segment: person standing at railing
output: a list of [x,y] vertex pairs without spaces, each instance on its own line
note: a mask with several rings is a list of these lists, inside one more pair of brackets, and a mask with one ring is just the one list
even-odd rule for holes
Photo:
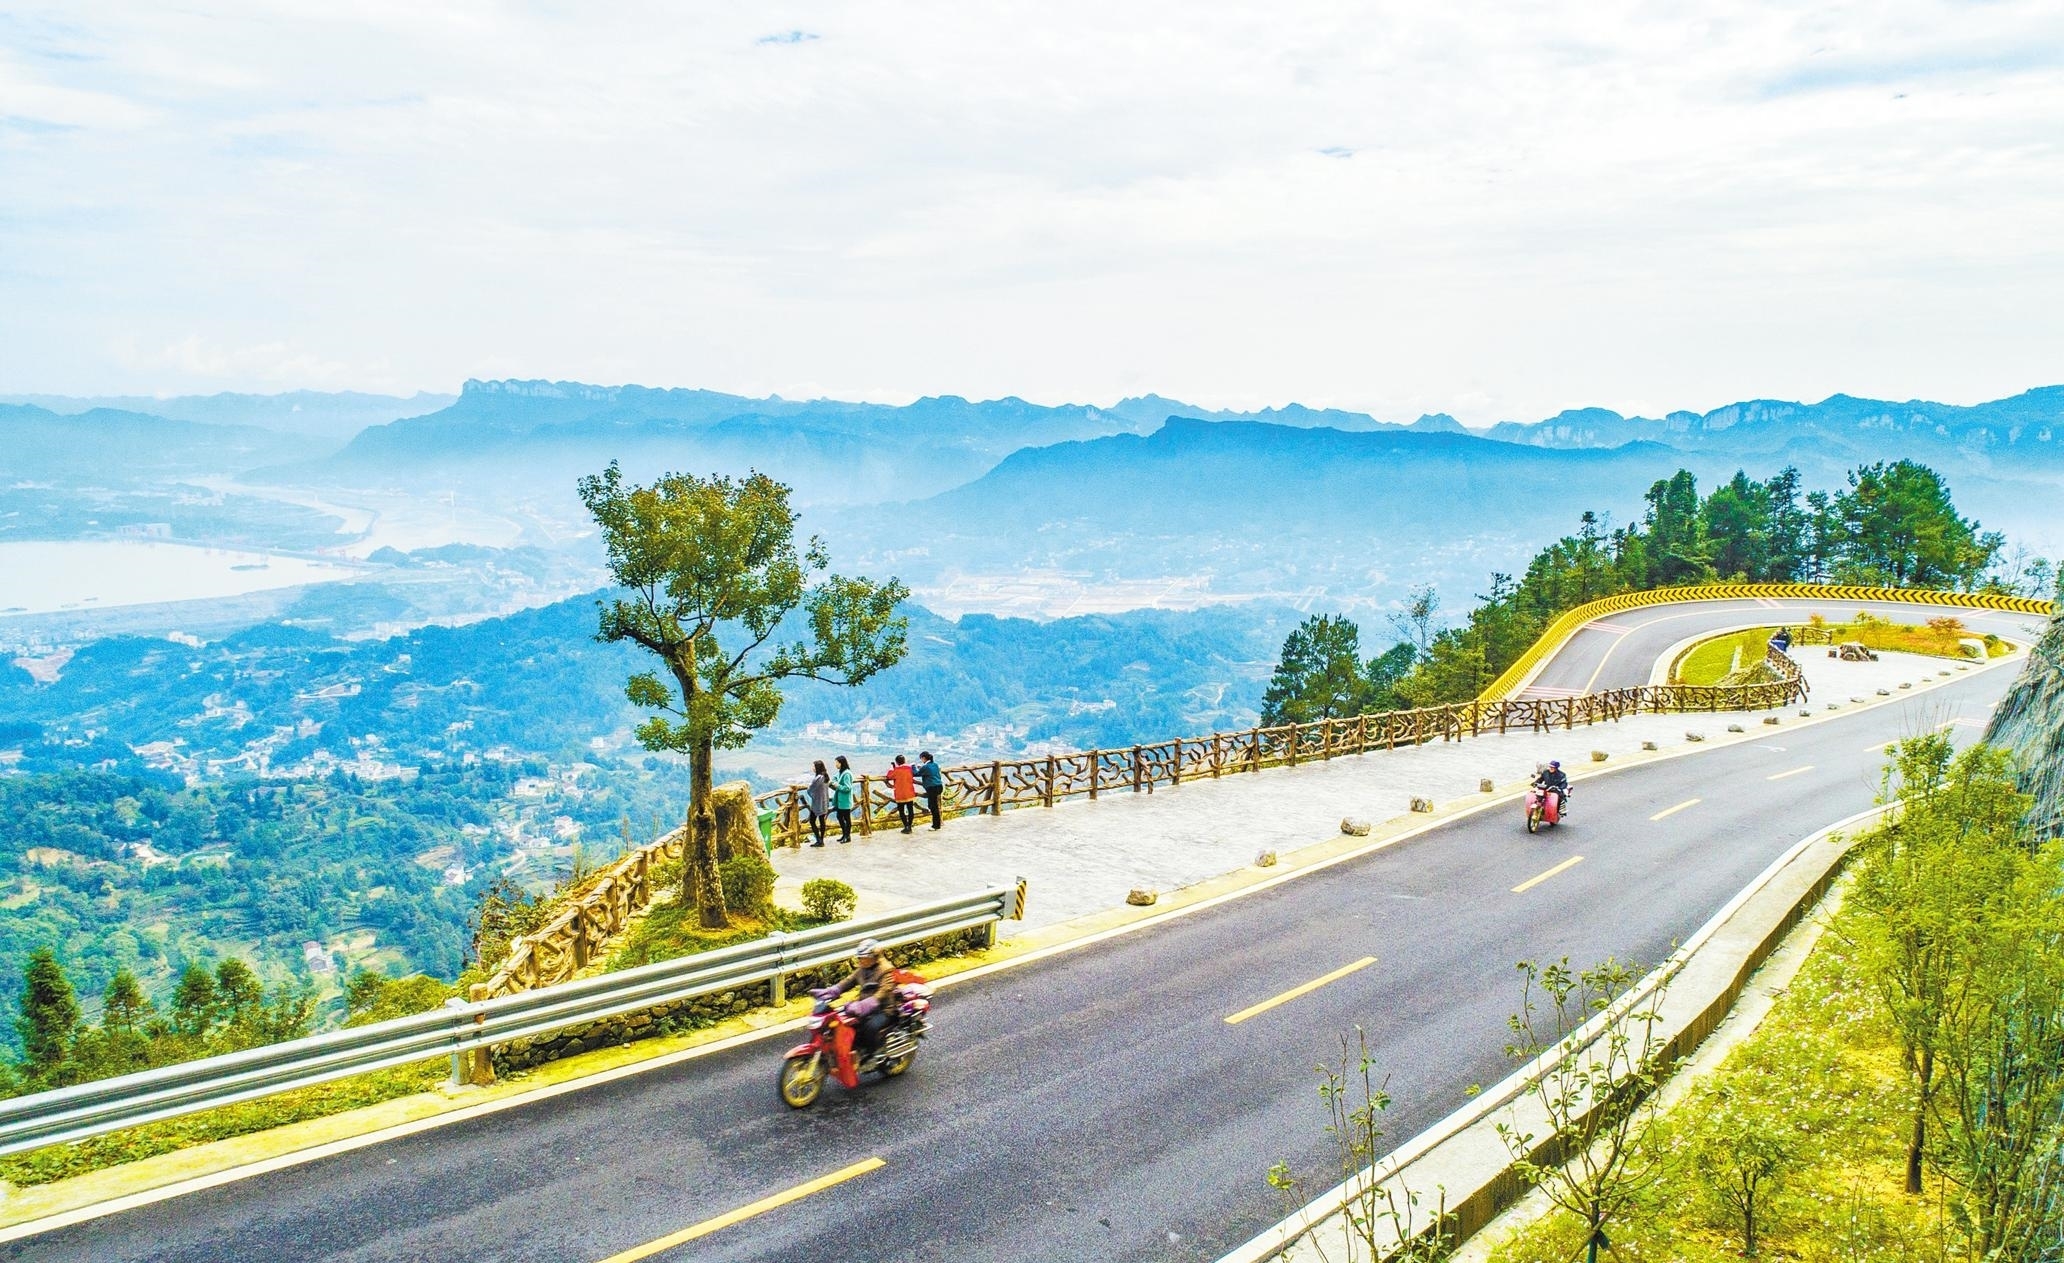
[[915,773],[904,755],[898,754],[884,775],[890,787],[896,811],[901,824],[901,832],[907,835],[913,831],[915,808]]
[[813,762],[813,776],[805,792],[805,802],[810,818],[810,825],[814,838],[812,847],[824,847],[831,802],[831,781],[825,764],[821,759]]
[[917,778],[924,792],[930,817],[930,828],[937,831],[942,827],[941,806],[944,787],[943,773],[928,750],[920,753],[920,762],[917,768]]
[[832,804],[840,823],[842,844],[850,842],[855,790],[853,774],[846,756],[840,755],[835,757],[837,771],[832,781],[833,800]]

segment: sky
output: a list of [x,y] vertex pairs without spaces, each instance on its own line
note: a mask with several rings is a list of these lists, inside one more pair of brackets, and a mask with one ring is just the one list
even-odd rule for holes
[[14,0],[0,14],[0,392],[165,393],[307,389],[451,390],[468,377],[550,378],[895,401],[936,394],[1100,403],[1152,391],[1212,407],[1344,406],[1396,421],[1442,410],[1474,424],[1594,405],[1650,415],[1756,397],[1817,400],[1833,393],[1975,402],[2064,378],[2064,4],[2019,2],[1408,4],[985,3],[495,4],[471,0],[150,4]]

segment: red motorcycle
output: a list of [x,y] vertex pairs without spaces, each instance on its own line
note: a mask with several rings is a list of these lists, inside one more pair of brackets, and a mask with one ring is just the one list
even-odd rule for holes
[[1530,834],[1538,832],[1544,825],[1551,827],[1559,824],[1565,805],[1564,796],[1561,792],[1534,784],[1527,791],[1525,799],[1526,811],[1526,828]]
[[861,1074],[875,1070],[884,1078],[902,1075],[913,1065],[920,1042],[929,1031],[930,987],[920,975],[899,968],[894,974],[896,985],[890,1003],[897,1007],[892,1022],[882,1033],[879,1047],[863,1058],[854,1048],[859,1020],[875,1012],[876,999],[870,996],[843,1006],[835,1005],[836,993],[826,989],[811,992],[816,1001],[808,1021],[809,1039],[786,1052],[777,1078],[781,1099],[792,1108],[806,1108],[817,1100],[829,1078],[849,1090],[859,1087]]

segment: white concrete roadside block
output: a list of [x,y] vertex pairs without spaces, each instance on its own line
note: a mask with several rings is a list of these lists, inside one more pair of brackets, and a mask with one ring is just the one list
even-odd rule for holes
[[1590,752],[1590,758],[1592,762],[1599,763],[1607,761],[1610,757],[1608,752],[1600,750],[1594,750]]
[[1641,742],[1641,749],[1644,751],[1653,752],[1659,750],[1659,743],[1652,740],[1645,740]]
[[1882,697],[1887,697],[1891,696],[1891,691],[1887,689],[1881,688],[1876,691],[1876,695]]
[[1839,710],[1841,707],[1839,703],[1830,702],[1826,704],[1826,709],[1830,711]]
[[1729,724],[1726,730],[1730,733],[1741,733],[1745,732],[1744,726],[1739,724]]
[[1345,817],[1340,823],[1340,831],[1344,834],[1354,836],[1366,836],[1370,833],[1372,826],[1368,821],[1352,817]]
[[1140,906],[1150,906],[1156,903],[1158,899],[1158,892],[1148,889],[1135,888],[1130,891],[1126,897],[1126,901],[1129,905]]
[[1781,716],[1772,715],[1764,718],[1762,722],[1766,725],[1775,726],[1781,723]]
[[1865,700],[1865,698],[1858,696],[1853,696],[1849,699],[1851,703],[1862,704]]
[[1417,813],[1431,813],[1434,809],[1433,801],[1428,798],[1414,796],[1410,801],[1410,811]]
[[1688,742],[1696,743],[1703,742],[1705,738],[1703,733],[1687,731],[1684,738]]
[[1255,866],[1263,868],[1275,866],[1278,862],[1278,857],[1276,852],[1272,850],[1263,850],[1256,856]]
[[1481,778],[1479,784],[1479,791],[1486,794],[1495,792],[1495,782],[1489,778]]
[[1910,690],[1913,686],[1911,682],[1901,682],[1898,686],[1899,689],[1904,690]]

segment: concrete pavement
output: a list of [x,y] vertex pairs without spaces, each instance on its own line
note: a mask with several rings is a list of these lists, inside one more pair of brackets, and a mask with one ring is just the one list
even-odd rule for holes
[[[1700,732],[1708,743],[1769,738],[1760,715],[1648,715],[1566,731],[1493,735],[1164,787],[1154,794],[1108,794],[1095,804],[1075,799],[1057,806],[950,820],[938,833],[921,824],[911,836],[887,830],[840,847],[834,834],[825,848],[776,849],[777,899],[796,907],[804,880],[831,875],[854,885],[867,913],[1026,877],[1032,897],[1025,928],[1036,928],[1122,904],[1130,889],[1175,890],[1250,865],[1261,850],[1291,851],[1336,834],[1343,816],[1381,823],[1407,814],[1413,796],[1444,803],[1476,796],[1481,778],[1505,787],[1530,779],[1538,765],[1554,757],[1577,775],[1591,769],[1590,751],[1605,751],[1615,763],[1642,756],[1642,743],[1652,741],[1663,751],[1684,750],[1686,732]],[[1844,663],[1806,652],[1799,659],[1814,692],[1810,704],[1785,712],[1795,723],[1802,708],[1825,714],[1826,705],[1882,704],[1905,696],[1900,684],[1924,687],[1958,666],[1940,659],[1887,653],[1876,663]],[[1751,730],[1739,737],[1726,732],[1731,723]]]

